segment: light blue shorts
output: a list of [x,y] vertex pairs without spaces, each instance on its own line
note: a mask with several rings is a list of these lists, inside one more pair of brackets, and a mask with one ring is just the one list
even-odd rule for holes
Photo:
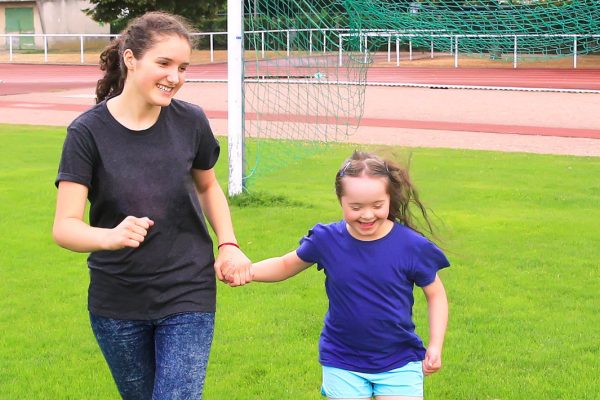
[[421,361],[411,362],[404,366],[387,372],[373,374],[356,372],[332,367],[322,366],[323,378],[321,393],[331,399],[364,398],[370,399],[373,396],[406,396],[423,397],[423,388],[424,378]]

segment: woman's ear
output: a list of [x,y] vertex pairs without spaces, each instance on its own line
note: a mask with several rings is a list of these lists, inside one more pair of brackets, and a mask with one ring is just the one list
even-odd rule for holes
[[136,64],[136,60],[131,49],[125,49],[123,53],[123,59],[125,66],[127,70],[131,70],[135,69]]

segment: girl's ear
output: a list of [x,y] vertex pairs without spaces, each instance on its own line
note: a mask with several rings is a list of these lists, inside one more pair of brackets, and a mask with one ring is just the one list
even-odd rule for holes
[[137,59],[135,58],[131,49],[126,49],[123,54],[123,59],[125,66],[127,70],[131,70],[135,69]]

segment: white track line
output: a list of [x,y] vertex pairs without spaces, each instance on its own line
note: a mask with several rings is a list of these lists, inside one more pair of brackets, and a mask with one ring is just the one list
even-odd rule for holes
[[[366,86],[403,87],[425,88],[434,89],[451,89],[474,90],[522,91],[533,92],[579,93],[584,94],[600,94],[600,90],[565,88],[545,88],[490,86],[458,85],[436,84],[422,84],[394,82],[367,82]],[[254,83],[274,83],[317,84],[344,85],[357,85],[356,82],[341,81],[337,82],[322,81],[311,79],[246,79],[245,82]],[[204,79],[200,78],[196,79],[186,79],[186,82],[197,83],[226,83],[228,79]]]
[[367,86],[387,86],[410,87],[438,89],[459,89],[482,90],[520,91],[537,92],[548,92],[571,93],[577,93],[600,94],[600,90],[565,88],[539,88],[521,87],[487,86],[456,85],[436,84],[425,84],[403,83],[370,82],[368,81]]

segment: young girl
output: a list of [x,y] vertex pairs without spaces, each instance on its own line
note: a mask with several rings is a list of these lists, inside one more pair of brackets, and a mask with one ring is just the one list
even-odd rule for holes
[[[325,283],[329,306],[319,344],[320,360],[323,372],[322,393],[330,399],[404,399],[421,399],[423,395],[423,376],[436,372],[441,368],[441,356],[447,321],[448,306],[445,291],[437,271],[450,265],[441,250],[416,230],[409,209],[411,203],[418,206],[428,224],[426,214],[406,171],[393,163],[368,153],[356,152],[344,164],[337,174],[335,183],[336,193],[342,208],[343,220],[332,224],[317,224],[301,241],[297,249],[281,257],[264,260],[253,265],[254,281],[271,282],[284,280],[316,263],[318,269],[323,269],[326,275]],[[415,332],[415,326],[412,320],[413,290],[415,284],[422,288],[428,302],[429,320],[429,345],[426,350]]]
[[[84,113],[69,126],[56,181],[58,191],[53,236],[58,244],[73,251],[89,252],[90,283],[88,297],[91,326],[123,399],[200,399],[213,335],[216,289],[215,274],[223,280],[223,272],[235,275],[239,284],[250,278],[250,262],[237,245],[225,196],[216,179],[213,168],[219,155],[219,145],[212,133],[206,116],[199,107],[173,98],[184,82],[192,47],[187,27],[181,19],[168,14],[155,12],[144,15],[132,21],[115,41],[105,49],[100,58],[104,76],[97,84],[97,105]],[[220,250],[215,262],[213,245],[206,226],[204,214],[216,234]],[[87,198],[90,202],[89,225],[83,218]]]

